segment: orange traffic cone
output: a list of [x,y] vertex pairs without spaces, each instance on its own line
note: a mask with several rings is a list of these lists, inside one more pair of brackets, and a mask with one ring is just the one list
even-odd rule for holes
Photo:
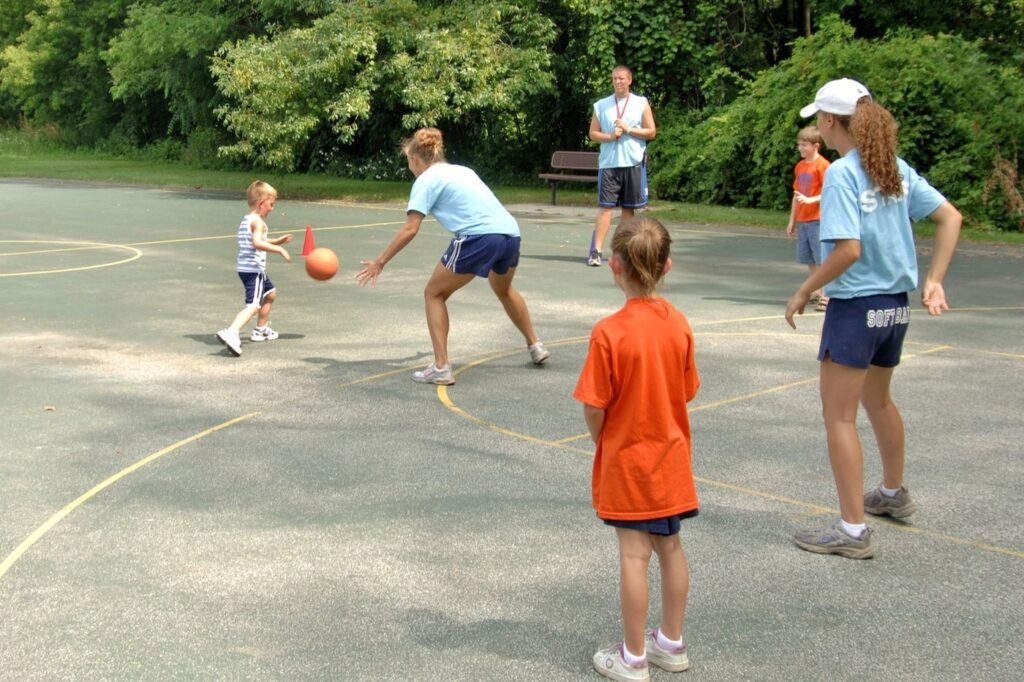
[[302,257],[308,256],[308,254],[316,248],[314,240],[313,232],[310,225],[307,225],[305,235],[304,242],[301,254]]

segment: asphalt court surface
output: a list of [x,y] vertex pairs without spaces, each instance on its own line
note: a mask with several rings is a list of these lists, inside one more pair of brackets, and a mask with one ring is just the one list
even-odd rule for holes
[[[579,406],[571,397],[593,323],[623,304],[607,269],[583,266],[595,211],[587,208],[511,207],[523,229],[522,260],[515,280],[553,357],[538,369],[485,283],[475,282],[452,297],[450,351],[459,376],[448,389],[416,385],[408,375],[431,360],[421,289],[448,240],[433,220],[386,269],[375,288],[360,289],[353,280],[360,259],[377,255],[403,221],[403,206],[281,200],[267,221],[273,233],[293,232],[292,265],[270,255],[268,269],[280,292],[271,320],[282,338],[262,345],[243,340],[243,357],[232,358],[213,337],[241,307],[241,288],[234,272],[235,230],[246,209],[243,194],[3,180],[0,231],[0,409],[0,679],[589,680],[593,650],[620,638],[615,535],[592,516],[589,500],[591,450]],[[681,532],[692,573],[686,632],[693,667],[678,679],[1017,679],[1024,662],[1024,527],[1019,499],[1024,486],[1020,401],[1024,351],[1024,249],[963,243],[945,284],[954,310],[935,320],[916,307],[893,392],[907,424],[907,480],[921,509],[906,525],[874,520],[879,556],[862,562],[802,553],[789,540],[794,529],[831,523],[837,513],[818,400],[816,350],[822,315],[806,313],[792,332],[781,318],[785,301],[805,273],[781,232],[672,223],[674,266],[661,293],[687,314],[695,331],[702,388],[691,408],[701,512]],[[342,259],[339,275],[325,284],[308,279],[299,256],[306,225]],[[881,476],[869,426],[861,415],[867,486]],[[652,624],[657,619],[657,571],[652,571]],[[928,243],[920,244],[922,270],[928,265]]]

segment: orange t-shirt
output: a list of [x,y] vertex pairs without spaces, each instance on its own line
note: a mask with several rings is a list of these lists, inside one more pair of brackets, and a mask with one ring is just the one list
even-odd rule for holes
[[[808,197],[821,196],[825,173],[830,164],[828,160],[819,154],[813,161],[799,160],[794,169],[794,176],[793,189]],[[820,220],[820,202],[808,204],[796,204],[796,211],[795,218],[797,222],[811,222]]]
[[599,518],[611,520],[643,520],[659,518],[695,510],[698,503],[691,465],[691,438],[687,404],[696,394],[700,384],[695,364],[693,334],[686,317],[663,298],[630,298],[622,309],[597,323],[592,331],[589,350],[573,398],[605,411],[605,418],[596,449],[592,479],[592,502]]

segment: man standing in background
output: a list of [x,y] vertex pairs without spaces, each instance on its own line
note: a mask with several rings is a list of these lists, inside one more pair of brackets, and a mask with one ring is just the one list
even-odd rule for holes
[[647,141],[654,139],[656,128],[652,110],[646,98],[630,92],[632,73],[628,67],[620,65],[612,70],[613,94],[594,103],[589,136],[591,140],[601,143],[599,162],[598,199],[599,208],[588,261],[589,266],[601,266],[603,243],[610,228],[613,208],[621,205],[623,220],[634,215],[635,209],[647,205],[648,197],[645,152]]

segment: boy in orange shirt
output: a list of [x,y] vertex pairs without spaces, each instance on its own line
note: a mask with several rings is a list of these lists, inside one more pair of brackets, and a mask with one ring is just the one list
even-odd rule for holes
[[[820,223],[820,202],[825,173],[829,166],[829,161],[819,154],[822,143],[822,139],[817,127],[809,126],[802,129],[798,134],[798,148],[801,159],[794,168],[793,196],[790,216],[786,231],[790,238],[797,237],[797,261],[808,265],[809,271],[812,276],[821,263],[821,249],[819,233]],[[810,302],[816,304],[816,310],[823,312],[827,306],[828,300],[820,289],[812,293]]]
[[[594,325],[589,350],[573,396],[583,403],[584,417],[596,447],[592,481],[592,502],[599,518],[616,529],[620,559],[620,595],[625,636],[622,643],[596,652],[592,663],[599,673],[614,680],[649,680],[648,661],[668,671],[684,671],[690,666],[682,635],[689,580],[688,564],[678,536],[681,519],[697,515],[698,503],[691,466],[691,442],[687,403],[695,397],[700,384],[694,360],[693,335],[686,317],[654,292],[657,284],[671,267],[669,234],[659,221],[648,218],[633,218],[621,223],[614,235],[609,265],[616,283],[626,296],[625,307]],[[662,587],[661,626],[647,632],[648,585],[647,572],[652,553],[658,556]]]

